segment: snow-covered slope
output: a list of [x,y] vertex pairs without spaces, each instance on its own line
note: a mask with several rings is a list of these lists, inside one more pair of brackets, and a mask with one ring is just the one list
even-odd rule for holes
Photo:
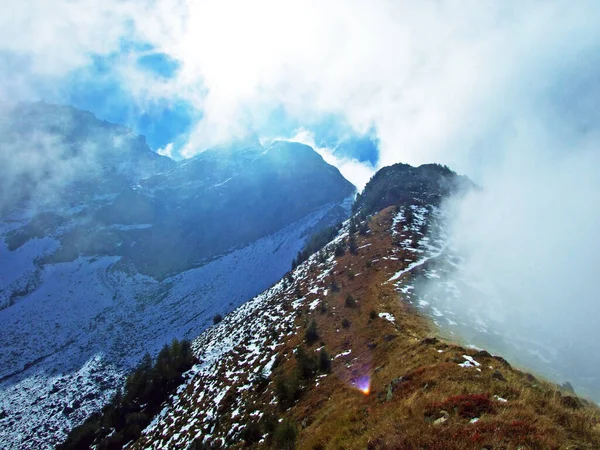
[[[119,258],[113,257],[88,258],[80,257],[76,261],[45,266],[39,270],[39,285],[32,293],[11,307],[0,311],[0,344],[2,348],[0,355],[0,441],[6,449],[48,448],[63,438],[68,430],[104,403],[121,382],[125,370],[138,362],[144,352],[155,353],[174,338],[193,338],[209,325],[216,313],[227,313],[280,278],[317,223],[333,209],[336,204],[325,206],[299,221],[279,231],[196,269],[190,270],[160,282],[141,274],[131,275],[114,268]],[[15,252],[2,251],[12,257],[11,263],[26,271],[34,248],[41,252],[53,244],[46,239],[33,240]]]
[[[332,254],[324,263],[315,254],[292,272],[289,279],[285,278],[243,305],[224,318],[222,322],[201,334],[193,343],[194,350],[201,361],[187,375],[187,382],[179,388],[178,393],[146,429],[140,439],[131,447],[149,449],[188,448],[194,441],[227,447],[228,443],[237,441],[246,424],[248,414],[257,422],[264,412],[245,410],[251,403],[248,399],[256,389],[256,385],[261,377],[268,378],[276,362],[280,348],[289,337],[295,335],[301,327],[295,324],[301,307],[307,305],[307,296],[316,297],[309,305],[312,311],[320,302],[324,302],[330,288],[330,275],[336,263],[332,250],[336,244],[348,237],[348,221],[328,247]],[[216,425],[224,420],[233,422],[226,436],[213,436]],[[298,290],[301,284],[307,295],[298,297]],[[277,404],[277,398],[273,395],[272,404]]]
[[[600,378],[592,363],[565,356],[572,354],[572,347],[576,344],[565,339],[556,330],[536,322],[536,305],[544,304],[542,299],[515,307],[513,302],[503,301],[513,294],[502,280],[503,274],[498,274],[498,283],[488,277],[484,281],[477,273],[477,268],[466,264],[468,255],[461,254],[452,241],[447,230],[449,209],[443,206],[443,199],[475,186],[467,179],[459,177],[447,168],[435,165],[426,165],[415,168],[400,163],[380,170],[372,179],[356,202],[363,211],[375,211],[388,206],[398,204],[391,231],[397,246],[396,253],[408,251],[413,255],[408,264],[390,278],[387,283],[394,283],[403,299],[413,304],[432,319],[447,335],[478,347],[486,348],[502,354],[516,364],[544,375],[558,382],[570,382],[580,392],[599,401]],[[532,327],[538,329],[535,340],[530,337]]]

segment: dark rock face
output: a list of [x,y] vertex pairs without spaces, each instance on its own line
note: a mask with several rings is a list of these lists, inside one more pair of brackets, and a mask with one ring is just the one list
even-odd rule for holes
[[494,370],[494,371],[492,374],[492,378],[504,382],[506,382],[506,379],[499,370]]
[[581,409],[583,406],[582,402],[576,397],[572,396],[563,396],[565,397],[561,397],[561,401],[564,406],[571,409],[578,410],[576,409]]
[[[148,273],[157,276],[195,266],[230,249],[255,240],[287,225],[326,204],[339,202],[354,193],[354,187],[332,166],[327,165],[319,155],[310,148],[299,144],[278,142],[266,149],[257,145],[231,154],[218,150],[210,150],[189,161],[180,164],[172,171],[141,182],[141,189],[126,194],[133,197],[133,201],[115,202],[100,214],[114,222],[123,223],[129,219],[131,204],[136,205],[155,225],[141,237],[143,245],[123,255],[138,265],[149,265],[159,269]],[[127,208],[120,207],[120,203],[127,204]]]
[[150,150],[143,136],[138,136],[126,127],[99,120],[92,114],[69,106],[59,106],[40,102],[32,104],[0,105],[0,188],[3,193],[10,192],[10,196],[4,194],[0,200],[0,213],[5,212],[24,200],[38,204],[78,202],[88,195],[105,195],[117,192],[139,179],[170,169],[176,165],[173,161]]
[[[108,255],[122,257],[121,265],[160,279],[203,264],[218,256],[276,231],[327,204],[340,203],[355,192],[354,186],[310,147],[298,143],[276,142],[264,149],[256,138],[205,151],[194,158],[176,163],[151,151],[142,138],[123,127],[98,120],[92,114],[72,108],[39,103],[31,105],[18,105],[3,113],[2,156],[7,162],[0,170],[18,191],[4,209],[28,199],[43,205],[40,212],[26,226],[12,230],[6,237],[9,248],[14,250],[34,237],[51,236],[60,240],[61,247],[42,260],[41,264],[72,261],[80,256]],[[37,162],[29,167],[21,162],[21,158],[33,156]]]
[[416,167],[405,164],[399,163],[391,166],[385,167],[378,171],[367,184],[362,194],[357,197],[355,208],[369,214],[373,213],[392,205],[405,205],[421,202],[425,204],[439,204],[442,198],[454,193],[474,187],[473,183],[466,177],[458,175],[447,167],[436,164],[427,164]]

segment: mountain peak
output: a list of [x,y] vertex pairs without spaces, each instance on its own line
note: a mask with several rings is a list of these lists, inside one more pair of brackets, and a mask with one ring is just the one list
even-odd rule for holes
[[149,148],[144,137],[135,135],[129,128],[99,120],[92,113],[63,105],[55,105],[40,102],[17,104],[1,111],[0,130],[0,166],[1,186],[5,192],[11,191],[13,195],[3,199],[0,210],[9,211],[25,199],[35,206],[49,202],[78,203],[82,193],[68,188],[73,185],[100,185],[112,193],[155,173],[166,171],[174,165],[173,161],[154,152]]
[[446,166],[435,164],[426,164],[416,167],[402,163],[398,163],[382,168],[373,176],[357,199],[355,206],[355,211],[361,211],[366,214],[371,214],[389,206],[419,201],[425,204],[438,205],[443,198],[474,187],[473,183],[466,177],[458,175]]

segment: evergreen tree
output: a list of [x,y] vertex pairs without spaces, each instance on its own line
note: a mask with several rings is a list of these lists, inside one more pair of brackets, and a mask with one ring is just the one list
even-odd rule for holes
[[356,241],[356,239],[354,235],[350,235],[349,240],[349,245],[348,243],[349,250],[353,255],[357,254],[358,247]]
[[366,235],[368,233],[369,229],[368,221],[366,220],[360,224],[359,229],[359,234],[362,236]]
[[281,423],[279,423],[274,433],[275,448],[282,450],[292,450],[296,448],[296,441],[298,433],[297,427],[293,422],[288,419],[284,419]]
[[302,391],[301,388],[297,373],[294,372],[289,376],[280,375],[275,382],[275,391],[278,398],[280,408],[284,410],[292,406],[295,400],[299,398]]
[[308,379],[312,378],[316,371],[317,367],[317,363],[314,357],[308,354],[307,353],[303,346],[299,346],[296,350],[296,359],[298,364],[298,368],[299,374],[302,379]]
[[319,336],[317,329],[317,326],[315,320],[313,319],[310,323],[306,330],[305,335],[306,341],[309,346],[313,344],[318,340]]
[[345,300],[345,306],[350,308],[355,306],[356,304],[356,300],[351,296],[353,295],[348,294]]
[[329,373],[331,370],[331,358],[327,351],[324,348],[320,350],[319,355],[319,370],[323,373]]
[[349,233],[351,237],[356,231],[356,224],[355,219],[353,216],[350,220],[349,227]]
[[126,379],[123,392],[118,389],[109,403],[103,408],[101,413],[96,413],[91,416],[81,425],[71,430],[65,442],[57,446],[57,450],[71,450],[94,447],[98,450],[107,450],[120,449],[128,442],[136,439],[141,435],[141,431],[150,423],[150,418],[158,413],[161,405],[182,381],[182,373],[190,369],[195,362],[190,341],[180,341],[176,339],[169,345],[165,345],[158,355],[154,364],[149,354],[144,355],[138,366]]

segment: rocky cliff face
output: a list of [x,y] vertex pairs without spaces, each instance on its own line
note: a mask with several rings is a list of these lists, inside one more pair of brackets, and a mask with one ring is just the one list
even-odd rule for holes
[[[18,189],[18,195],[9,197],[13,210],[19,206],[14,201],[27,199],[35,214],[11,227],[7,234],[7,245],[12,252],[34,237],[51,237],[60,241],[60,248],[43,258],[43,263],[69,262],[80,256],[107,255],[121,257],[121,265],[159,279],[204,264],[217,256],[274,232],[326,205],[339,203],[354,193],[354,187],[309,147],[294,143],[276,142],[264,149],[257,140],[248,140],[233,146],[208,150],[193,159],[176,163],[151,151],[143,140],[122,127],[99,121],[90,114],[69,108],[37,104],[17,107],[4,119],[3,154],[10,162],[1,169]],[[18,216],[8,216],[18,221]]]
[[355,206],[355,210],[360,210],[367,214],[377,212],[388,206],[397,205],[424,204],[439,205],[442,199],[458,192],[472,188],[474,184],[466,177],[458,175],[447,167],[436,164],[425,164],[418,167],[414,167],[407,164],[398,163],[391,166],[385,167],[378,171],[367,184],[362,194],[358,196]]
[[176,164],[168,158],[159,155],[149,149],[143,136],[138,136],[126,127],[99,120],[91,113],[68,106],[53,105],[39,102],[31,104],[1,105],[0,110],[0,172],[2,176],[0,183],[3,194],[0,200],[0,212],[5,213],[16,207],[25,200],[37,208],[83,204],[98,196],[114,195],[138,180],[173,168]]

